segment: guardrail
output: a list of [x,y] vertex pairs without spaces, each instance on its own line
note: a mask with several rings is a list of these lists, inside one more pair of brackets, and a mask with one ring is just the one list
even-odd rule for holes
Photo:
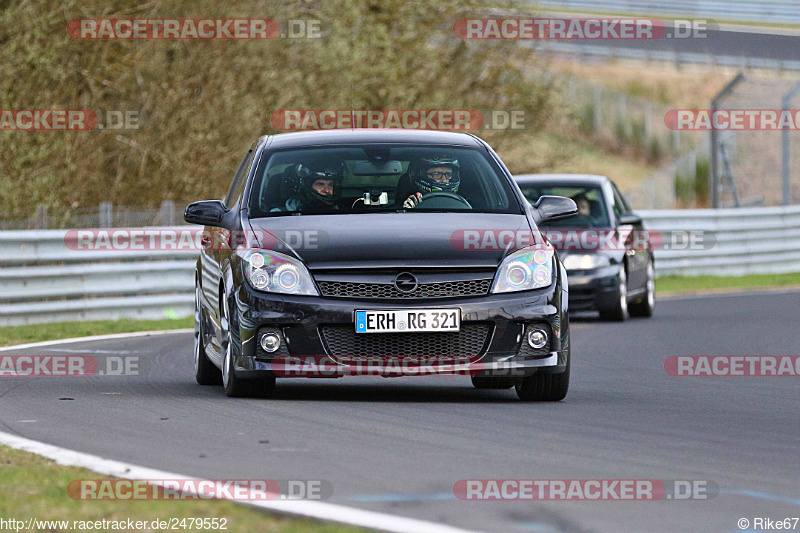
[[667,50],[653,50],[641,48],[629,48],[581,43],[547,42],[540,45],[542,50],[561,53],[600,57],[606,59],[612,58],[647,61],[658,61],[669,62],[679,65],[683,63],[726,66],[744,69],[754,68],[793,71],[800,71],[800,61],[796,60],[777,59],[741,56],[718,55],[702,52],[682,52]]
[[[29,231],[0,231],[0,326],[50,322],[125,318],[154,319],[186,317],[192,315],[194,272],[197,251],[134,251],[120,250],[86,251],[70,249],[65,243],[66,230],[33,230]],[[703,249],[660,249],[655,252],[657,275],[741,275],[763,273],[800,272],[800,206],[785,207],[691,210],[656,210],[640,211],[648,229],[668,234],[675,232],[703,232],[704,238],[713,237],[714,245]],[[184,226],[164,229],[178,231],[188,229]]]
[[26,231],[0,231],[0,325],[13,325],[65,321],[98,320],[124,318],[153,319],[188,317],[193,311],[194,268],[197,251],[149,251],[115,250],[87,251],[70,249],[65,243],[66,230],[30,230]]
[[800,6],[796,2],[781,0],[674,0],[667,2],[660,0],[605,0],[601,2],[594,0],[537,0],[538,7],[556,9],[582,10],[590,12],[627,13],[655,15],[689,16],[696,18],[714,18],[724,20],[733,20],[745,22],[757,22],[787,24],[800,24]]
[[776,207],[686,210],[658,210],[638,211],[644,218],[647,229],[664,233],[673,232],[695,232],[713,240],[713,246],[696,249],[662,249],[655,252],[657,276],[670,275],[694,276],[703,275],[726,275],[737,276],[756,274],[800,272],[800,206]]

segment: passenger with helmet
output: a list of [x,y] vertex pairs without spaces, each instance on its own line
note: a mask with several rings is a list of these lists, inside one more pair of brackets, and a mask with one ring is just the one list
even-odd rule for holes
[[426,157],[410,164],[409,175],[414,184],[416,191],[403,202],[403,207],[407,209],[415,208],[422,200],[423,195],[435,192],[446,192],[457,193],[460,184],[459,163],[457,159],[442,157]]
[[[324,211],[338,210],[338,203],[341,193],[341,185],[343,177],[343,164],[339,162],[329,164],[324,162],[312,162],[307,164],[299,164],[293,165],[284,170],[284,178],[287,186],[293,193],[285,202],[285,211],[295,212]],[[273,208],[272,211],[283,211],[279,208]]]

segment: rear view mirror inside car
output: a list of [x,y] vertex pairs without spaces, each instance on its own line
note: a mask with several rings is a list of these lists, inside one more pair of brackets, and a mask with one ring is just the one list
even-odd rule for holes
[[370,161],[356,161],[353,167],[353,174],[357,176],[387,176],[400,175],[403,171],[401,162],[396,160],[390,160],[382,163]]

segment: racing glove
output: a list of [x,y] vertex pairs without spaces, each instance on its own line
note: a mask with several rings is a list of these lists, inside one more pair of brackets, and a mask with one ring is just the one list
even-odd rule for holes
[[411,195],[407,198],[403,204],[403,208],[410,209],[415,208],[421,201],[423,195],[419,192]]

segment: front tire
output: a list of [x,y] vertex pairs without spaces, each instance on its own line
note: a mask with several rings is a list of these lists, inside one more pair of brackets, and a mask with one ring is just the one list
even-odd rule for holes
[[619,278],[619,286],[617,299],[613,307],[600,310],[600,316],[602,320],[622,321],[626,321],[629,317],[627,286],[627,277],[626,268],[624,262],[620,269]]
[[569,334],[565,339],[567,357],[566,368],[564,372],[559,374],[549,374],[537,373],[520,379],[515,382],[516,393],[521,401],[558,401],[562,400],[566,397],[569,387],[571,360],[571,350],[569,344]]
[[630,312],[632,316],[645,317],[652,317],[654,313],[655,303],[655,274],[653,261],[649,261],[647,268],[646,294],[641,301],[630,305]]
[[198,384],[205,386],[214,385],[218,385],[222,383],[222,378],[220,370],[209,360],[206,354],[204,344],[204,335],[202,327],[201,291],[200,287],[196,284],[195,292],[194,335],[194,357],[195,377]]
[[229,312],[228,304],[223,292],[220,296],[221,306],[222,344],[223,359],[222,370],[222,384],[226,395],[230,397],[270,397],[274,391],[275,385],[275,376],[270,377],[245,379],[237,376],[234,367],[232,341],[230,329]]

